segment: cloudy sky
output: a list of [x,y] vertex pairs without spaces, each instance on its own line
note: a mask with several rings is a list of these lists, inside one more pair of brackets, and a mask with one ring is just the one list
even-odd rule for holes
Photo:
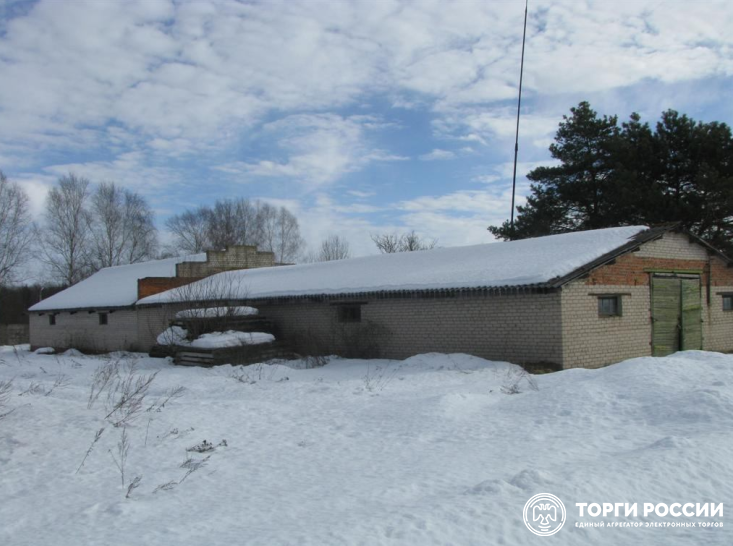
[[[159,227],[170,214],[224,197],[251,197],[285,204],[299,216],[304,237],[313,245],[332,232],[348,237],[356,255],[374,253],[369,232],[414,229],[446,246],[491,241],[485,227],[508,218],[523,10],[523,0],[499,1],[300,0],[226,1],[0,0],[0,169],[28,190],[38,215],[46,192],[59,176],[70,171],[97,181],[112,180],[144,194],[156,210]],[[526,171],[550,160],[547,149],[563,113],[583,99],[600,112],[625,117],[635,110],[652,122],[669,107],[701,120],[733,123],[733,4],[728,1],[530,0],[520,141],[519,192],[527,193]]]

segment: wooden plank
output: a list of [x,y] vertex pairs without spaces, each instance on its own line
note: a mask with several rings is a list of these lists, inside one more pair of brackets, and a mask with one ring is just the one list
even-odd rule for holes
[[679,350],[680,344],[680,279],[654,276],[652,280],[652,351],[654,356],[666,356]]
[[699,279],[681,279],[681,322],[682,326],[681,345],[682,350],[700,350],[702,347],[702,318],[701,287]]

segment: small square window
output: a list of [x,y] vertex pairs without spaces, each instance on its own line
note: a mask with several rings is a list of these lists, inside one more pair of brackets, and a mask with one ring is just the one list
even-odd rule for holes
[[49,318],[49,325],[52,326],[56,325],[56,317],[54,314],[50,314],[48,318]]
[[726,311],[733,311],[733,294],[729,295],[723,295],[723,310]]
[[108,314],[106,313],[99,313],[98,315],[99,321],[99,325],[107,325],[108,323]]
[[621,296],[600,296],[598,299],[598,313],[600,317],[605,317],[622,316]]
[[343,305],[337,307],[338,317],[338,321],[342,323],[356,323],[361,322],[361,305]]

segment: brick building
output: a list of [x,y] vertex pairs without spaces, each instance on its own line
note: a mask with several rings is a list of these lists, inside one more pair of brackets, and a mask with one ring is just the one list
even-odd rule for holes
[[49,346],[61,349],[71,347],[93,352],[102,352],[116,350],[149,350],[159,332],[150,332],[147,321],[140,322],[140,315],[134,304],[141,298],[185,286],[201,279],[225,271],[276,266],[273,252],[258,251],[254,246],[241,245],[194,255],[107,268],[101,270],[83,281],[36,304],[29,308],[30,326],[30,343],[33,348]]
[[[33,345],[71,346],[75,335],[90,336],[96,349],[149,349],[176,309],[201,305],[251,304],[276,323],[278,339],[289,340],[299,352],[403,358],[425,352],[459,352],[531,366],[564,368],[598,367],[636,356],[665,355],[678,350],[733,351],[733,261],[699,239],[672,227],[651,229],[641,226],[581,232],[518,241],[357,258],[332,262],[226,272],[189,284],[188,297],[181,299],[181,291],[161,291],[166,284],[141,281],[138,301],[128,304],[123,314],[111,314],[111,307],[54,310],[56,325],[50,326],[49,310],[31,308],[31,341]],[[203,287],[217,283],[224,291],[219,298]],[[106,325],[100,326],[98,314],[110,309]],[[185,265],[194,279],[207,273]]]
[[[257,306],[262,314],[276,321],[279,338],[292,341],[300,351],[354,356],[362,353],[396,359],[427,352],[459,352],[531,366],[574,367],[599,367],[632,357],[669,354],[678,350],[700,349],[733,352],[733,269],[731,260],[698,238],[673,228],[628,227],[549,236],[530,240],[367,257],[326,263],[292,266],[266,272],[254,270],[232,273],[245,288],[236,302]],[[173,304],[168,291],[137,302],[149,330],[160,331],[164,326],[164,306]]]

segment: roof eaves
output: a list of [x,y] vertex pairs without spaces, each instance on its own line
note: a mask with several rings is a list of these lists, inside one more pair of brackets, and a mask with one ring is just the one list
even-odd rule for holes
[[[487,294],[518,293],[544,293],[551,292],[556,289],[546,283],[535,283],[533,284],[445,288],[394,290],[380,290],[353,292],[297,294],[274,296],[264,296],[232,299],[231,301],[254,302],[281,302],[302,300],[319,301],[345,299],[367,298],[376,299],[421,298],[454,297],[459,297],[463,295],[473,295],[477,293]],[[175,302],[156,302],[152,303],[137,304],[137,307],[157,307]],[[212,301],[230,301],[222,299]]]
[[29,314],[42,314],[68,312],[81,312],[85,311],[94,312],[100,310],[110,311],[125,310],[130,310],[134,309],[135,304],[132,304],[119,306],[101,305],[94,306],[61,308],[37,309],[33,309],[29,308],[26,312]]
[[574,280],[587,274],[598,267],[602,266],[624,254],[634,251],[642,245],[649,242],[660,238],[665,234],[671,232],[677,232],[688,236],[691,242],[695,242],[706,248],[709,252],[716,255],[724,261],[730,266],[733,266],[733,260],[725,254],[708,243],[696,235],[682,228],[679,223],[672,223],[651,228],[636,235],[626,244],[580,267],[568,274],[551,280],[546,284],[554,288],[558,288]]
[[634,251],[643,244],[661,238],[664,234],[677,229],[678,223],[656,227],[640,232],[631,238],[628,243],[624,244],[592,261],[585,264],[565,275],[552,279],[546,283],[550,287],[555,288],[559,288],[572,281],[587,274],[593,270],[606,264],[622,255]]
[[688,236],[691,242],[695,242],[706,248],[708,252],[716,255],[730,266],[733,266],[733,259],[698,236],[691,232],[681,228],[675,230]]

